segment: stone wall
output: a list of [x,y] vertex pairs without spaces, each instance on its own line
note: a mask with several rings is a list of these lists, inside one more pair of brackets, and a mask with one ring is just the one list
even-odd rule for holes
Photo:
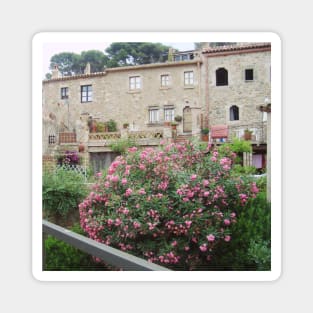
[[[53,113],[57,122],[57,124],[69,131],[76,130],[77,125],[77,121],[82,120],[82,116],[90,116],[102,121],[108,121],[110,118],[116,121],[120,130],[122,127],[123,123],[129,123],[130,130],[147,130],[153,127],[163,127],[164,114],[163,113],[166,106],[173,105],[175,111],[175,115],[182,115],[183,109],[187,103],[191,106],[199,106],[200,78],[200,68],[195,61],[189,61],[185,62],[174,62],[170,64],[151,65],[109,69],[100,75],[82,75],[78,78],[70,78],[50,80],[43,83],[43,93],[44,115],[48,116]],[[81,85],[92,85],[92,102],[81,103]],[[159,108],[160,125],[149,125],[149,107]],[[131,91],[129,88],[129,77],[136,76],[141,77],[141,90]],[[184,85],[184,71],[194,71],[194,85],[186,87]],[[170,85],[167,87],[160,87],[161,75],[170,74]],[[65,87],[68,87],[68,99],[61,99],[61,94],[60,90]]]
[[[265,97],[270,97],[270,68],[271,56],[270,51],[263,52],[235,54],[231,55],[207,57],[208,86],[207,91],[209,118],[209,124],[212,125],[224,124],[229,125],[242,125],[262,122],[262,113],[256,108],[263,104]],[[216,86],[216,70],[219,68],[225,68],[228,72],[228,85],[224,86]],[[236,105],[239,109],[239,120],[235,121],[230,121],[230,117],[229,110],[232,105]],[[245,81],[245,69],[253,69],[254,78],[253,81]]]

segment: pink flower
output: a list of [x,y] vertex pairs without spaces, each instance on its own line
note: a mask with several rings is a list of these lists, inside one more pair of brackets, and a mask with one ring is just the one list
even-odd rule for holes
[[127,197],[131,195],[133,191],[131,190],[133,189],[128,188],[125,193],[125,194]]
[[117,226],[118,226],[123,222],[118,218],[116,218],[115,221],[114,225]]
[[135,221],[133,223],[134,228],[136,229],[140,228],[141,224],[139,222]]
[[199,247],[202,252],[208,251],[207,250],[207,244],[203,244]]
[[215,236],[212,234],[211,234],[207,236],[207,240],[210,242],[213,242],[215,240]]
[[231,218],[235,218],[236,217],[236,213],[232,212],[230,215]]
[[171,243],[171,244],[173,247],[177,246],[177,241],[176,240]]
[[114,182],[118,182],[119,181],[119,177],[117,176],[111,176],[111,181]]
[[205,179],[205,181],[204,179],[202,183],[203,185],[205,187],[209,185],[209,181]]
[[190,178],[191,178],[192,182],[193,181],[197,178],[197,175],[196,174],[192,174]]
[[132,147],[128,149],[128,152],[136,152],[138,150],[137,147]]
[[188,229],[189,227],[190,229],[190,227],[192,223],[192,221],[185,221],[185,223]]
[[231,240],[231,236],[227,235],[224,237],[224,241],[227,242],[229,242]]
[[140,188],[142,189],[139,189],[138,194],[143,195],[147,194],[146,193],[144,188]]
[[97,178],[98,177],[101,177],[103,175],[101,174],[103,173],[100,172],[96,173]]
[[204,197],[208,197],[210,193],[209,191],[205,191],[203,194]]
[[231,223],[229,219],[224,219],[224,224],[228,226],[229,224],[230,226],[230,222]]

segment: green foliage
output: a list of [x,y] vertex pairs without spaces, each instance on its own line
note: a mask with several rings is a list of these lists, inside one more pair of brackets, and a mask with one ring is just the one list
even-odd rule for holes
[[256,265],[257,270],[269,270],[271,267],[271,254],[270,243],[271,242],[262,240],[258,239],[260,240],[251,240],[250,243],[248,250],[248,256],[249,260],[255,263]]
[[[56,65],[63,76],[67,76],[83,74],[87,63],[90,63],[91,73],[104,71],[104,67],[114,67],[162,62],[166,61],[167,53],[170,48],[159,43],[139,42],[117,42],[112,44],[104,52],[97,50],[92,50],[84,51],[80,54],[69,52],[64,52],[53,55],[50,60],[50,67],[51,71]],[[46,79],[50,79],[52,74],[48,73],[46,75]]]
[[115,121],[112,119],[111,119],[106,123],[107,125],[109,133],[110,132],[116,132],[117,130],[117,125],[116,121]]
[[164,60],[164,55],[168,53],[169,47],[165,46],[160,43],[138,42],[115,42],[110,45],[106,50],[107,53],[110,60],[108,65],[113,67],[118,66],[122,66],[143,64],[147,64],[151,63],[160,62]]
[[251,142],[243,140],[237,138],[233,138],[231,143],[226,143],[220,146],[219,149],[219,153],[226,155],[231,151],[236,153],[251,152],[252,152],[252,147]]
[[201,133],[205,135],[209,134],[209,129],[207,128],[203,128],[201,131]]
[[[44,270],[56,271],[60,271],[64,270],[68,271],[99,270],[106,270],[103,265],[100,264],[93,261],[93,259],[90,255],[83,252],[64,242],[59,240],[52,236],[48,236],[45,241],[45,259]],[[79,225],[80,224],[75,224],[70,230],[82,235],[86,235]]]
[[247,206],[236,212],[237,216],[237,221],[232,230],[232,240],[228,243],[223,245],[217,252],[213,260],[212,269],[217,270],[270,270],[271,242],[271,207],[266,198],[266,193],[260,192],[255,199],[250,200]]
[[89,51],[84,51],[81,53],[79,62],[80,64],[80,70],[83,74],[83,72],[87,63],[90,63],[90,68],[92,73],[97,72],[103,72],[104,68],[107,64],[109,59],[102,51],[96,50],[87,50]]
[[86,196],[87,192],[86,188],[84,184],[84,179],[83,175],[72,170],[62,167],[55,170],[55,172],[45,172],[43,175],[43,190],[42,194],[43,208],[44,212],[48,215],[65,217],[70,213],[77,209],[79,202]]
[[136,145],[136,141],[130,138],[126,138],[128,139],[119,139],[112,143],[110,146],[113,152],[120,153],[124,153],[126,152],[128,148],[135,147]]
[[104,122],[97,121],[96,124],[96,132],[105,132],[107,127],[106,123]]
[[239,164],[234,164],[234,166],[232,168],[232,174],[235,175],[247,175],[256,174],[257,168],[253,166],[243,166]]
[[61,52],[63,53],[56,54],[51,57],[50,62],[50,69],[53,69],[56,65],[63,76],[64,75],[70,76],[76,74],[81,73],[79,64],[80,62],[80,55],[75,53],[69,52]]

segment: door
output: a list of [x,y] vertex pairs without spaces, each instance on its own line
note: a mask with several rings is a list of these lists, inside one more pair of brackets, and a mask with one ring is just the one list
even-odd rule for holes
[[183,111],[183,132],[192,132],[192,115],[191,108],[189,107],[185,107]]

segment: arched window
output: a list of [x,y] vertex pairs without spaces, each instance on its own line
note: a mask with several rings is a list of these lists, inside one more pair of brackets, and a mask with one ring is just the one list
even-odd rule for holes
[[223,86],[228,85],[228,71],[224,68],[220,68],[216,70],[216,86]]
[[239,108],[235,105],[234,105],[230,107],[230,121],[239,120]]

